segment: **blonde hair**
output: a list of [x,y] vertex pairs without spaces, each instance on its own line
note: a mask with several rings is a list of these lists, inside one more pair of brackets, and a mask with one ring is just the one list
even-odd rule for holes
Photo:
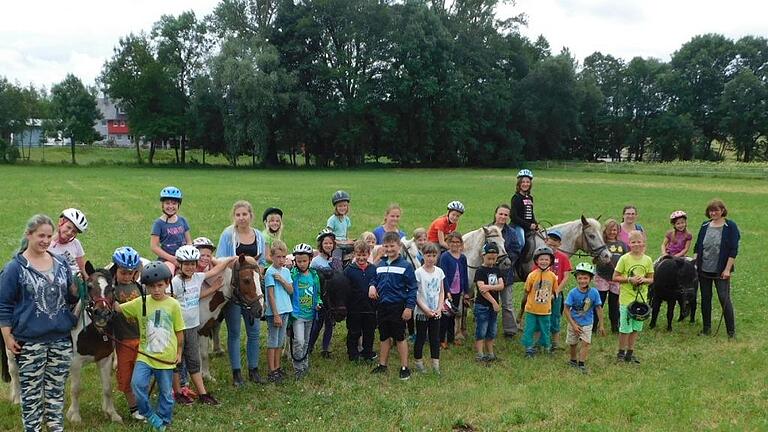
[[412,235],[414,239],[422,236],[427,236],[427,231],[426,229],[422,227],[417,227],[419,228],[414,229],[412,233]]
[[363,239],[359,239],[361,240],[357,240],[354,244],[353,249],[355,253],[366,253],[366,254],[370,252],[370,245]]
[[253,217],[253,208],[250,202],[249,202],[245,200],[239,200],[234,203],[232,207],[231,216],[234,217],[235,213],[238,208],[246,208],[250,215],[252,219]]
[[22,254],[28,247],[28,241],[27,236],[35,232],[39,228],[43,225],[47,225],[51,226],[52,230],[55,229],[52,219],[48,216],[44,214],[36,214],[31,217],[27,222],[24,232],[20,242],[20,246],[17,252]]
[[288,250],[287,246],[283,241],[279,240],[275,239],[277,240],[274,240],[270,248],[270,255],[274,256],[276,252],[282,252],[286,254],[287,254]]
[[610,229],[614,227],[615,227],[620,230],[620,226],[618,222],[614,219],[610,218],[605,221],[605,224],[602,233],[603,237],[603,241],[607,241],[607,234]]
[[374,242],[376,241],[376,237],[375,236],[372,232],[368,231],[364,231],[366,232],[361,233],[358,239],[366,242],[370,239],[373,238]]
[[391,203],[387,208],[385,212],[384,219],[384,224],[386,221],[386,217],[394,210],[400,210],[402,214],[402,210],[398,203]]
[[638,230],[633,230],[628,233],[628,239],[630,242],[637,239],[641,240],[645,240],[644,236],[642,232]]

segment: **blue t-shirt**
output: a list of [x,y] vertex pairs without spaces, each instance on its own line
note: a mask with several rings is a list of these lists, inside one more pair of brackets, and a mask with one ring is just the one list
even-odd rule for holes
[[181,246],[185,244],[185,233],[189,231],[190,228],[185,218],[181,216],[177,216],[177,220],[173,223],[169,223],[161,218],[156,219],[153,224],[151,234],[159,237],[160,246],[163,250],[171,255],[175,255],[176,250]]
[[352,224],[350,219],[346,214],[340,218],[334,214],[335,215],[330,216],[327,222],[327,228],[332,230],[337,240],[347,240],[348,231]]
[[582,292],[577,288],[573,288],[569,293],[565,303],[565,307],[569,308],[572,317],[579,326],[593,325],[593,309],[598,306],[602,305],[599,293],[594,287],[589,287],[587,292]]
[[273,267],[270,267],[266,270],[264,279],[266,288],[265,297],[266,310],[265,313],[266,316],[273,316],[274,314],[272,310],[269,295],[269,287],[274,286],[275,303],[278,314],[289,313],[293,310],[292,304],[290,296],[282,284],[275,281],[275,273],[279,273],[288,284],[293,284],[290,272],[287,268],[283,267],[278,270]]
[[[372,231],[376,239],[376,244],[379,245],[383,244],[383,239],[386,232],[383,226],[381,225],[377,227]],[[399,234],[401,239],[406,237],[406,233],[402,230],[398,230],[398,234]]]
[[311,272],[304,273],[296,272],[296,276],[293,285],[296,292],[295,296],[298,300],[293,310],[292,314],[296,319],[313,320],[315,316],[315,309],[319,292],[319,286],[315,286],[315,278]]

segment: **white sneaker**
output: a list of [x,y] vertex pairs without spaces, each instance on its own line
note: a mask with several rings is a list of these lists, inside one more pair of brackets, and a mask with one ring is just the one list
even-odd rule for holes
[[138,421],[142,421],[146,422],[146,418],[142,415],[140,414],[138,410],[131,413],[131,417]]

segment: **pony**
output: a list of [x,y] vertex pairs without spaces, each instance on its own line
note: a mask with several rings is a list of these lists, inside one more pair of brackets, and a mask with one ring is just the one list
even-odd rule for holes
[[[558,230],[562,235],[560,250],[570,257],[579,251],[583,251],[603,264],[608,264],[611,259],[611,254],[607,249],[602,237],[602,227],[598,220],[581,215],[580,219],[562,223],[552,226],[549,230]],[[533,265],[532,255],[535,250],[546,245],[546,230],[534,233],[531,244],[524,256],[520,257],[513,282],[524,281]]]
[[[418,258],[419,250],[414,239],[413,238],[409,239],[401,238],[401,247],[400,254],[402,258],[403,258],[413,266],[415,270],[422,266],[421,262]],[[380,251],[382,245],[377,245],[373,247],[373,256],[375,257],[379,256]]]
[[678,322],[684,320],[690,313],[692,304],[696,304],[694,295],[698,280],[697,272],[693,262],[683,257],[662,256],[654,266],[654,281],[649,287],[649,302],[652,308],[652,314],[649,328],[655,328],[662,303],[667,302],[667,331],[672,331],[672,323],[676,303],[680,303],[680,314]]
[[[218,331],[219,325],[224,318],[224,309],[232,297],[234,283],[232,279],[235,274],[240,275],[240,272],[235,272],[231,269],[227,268],[219,275],[205,281],[204,285],[210,285],[217,282],[216,279],[221,278],[223,282],[222,287],[212,295],[208,297],[200,299],[199,310],[200,326],[198,327],[201,361],[201,372],[204,379],[213,382],[216,380],[210,375],[210,356],[209,349],[210,339],[214,336],[214,332]],[[241,273],[257,286],[256,292],[260,291],[259,277],[258,272],[251,272],[254,274],[249,275],[245,272]],[[240,280],[236,282],[239,286],[246,286],[251,282]]]
[[345,320],[347,316],[347,308],[348,298],[352,289],[350,280],[342,272],[327,272],[319,271],[321,285],[320,294],[323,306],[332,319],[337,323]]
[[[115,314],[112,308],[113,300],[113,285],[112,274],[106,269],[95,269],[89,260],[86,264],[86,271],[91,275],[86,284],[86,298],[80,300],[75,309],[76,313],[85,309],[71,333],[73,344],[74,357],[70,367],[70,405],[66,413],[67,419],[74,423],[81,423],[79,398],[81,387],[81,370],[86,363],[95,362],[100,376],[102,388],[102,411],[114,422],[122,423],[122,419],[115,409],[112,394],[112,362],[114,354],[111,331],[111,321]],[[14,355],[8,351],[8,367],[11,380],[9,399],[15,404],[20,404],[20,386],[17,366]]]

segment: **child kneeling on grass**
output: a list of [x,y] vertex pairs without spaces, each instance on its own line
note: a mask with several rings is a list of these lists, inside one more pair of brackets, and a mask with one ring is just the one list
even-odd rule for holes
[[[605,335],[604,322],[602,318],[602,302],[598,291],[590,285],[595,272],[594,266],[588,263],[579,263],[573,272],[578,286],[570,291],[565,302],[565,314],[568,324],[566,342],[570,348],[570,365],[587,374],[586,361],[591,343],[592,331],[595,309],[599,318],[598,323],[598,330],[600,335]],[[581,341],[581,349],[579,350],[579,341]]]
[[[169,268],[162,261],[154,261],[145,266],[141,273],[141,282],[144,288],[142,296],[121,305],[117,300],[113,304],[114,310],[126,317],[138,320],[140,339],[138,354],[131,382],[131,387],[138,405],[139,413],[146,418],[150,426],[157,431],[165,431],[172,420],[174,401],[172,390],[173,372],[176,365],[181,362],[184,339],[184,322],[180,305],[176,300],[165,293],[171,282],[172,275]],[[154,376],[158,391],[158,400],[155,410],[151,407],[149,398],[150,382]],[[151,295],[146,297],[147,290]]]

